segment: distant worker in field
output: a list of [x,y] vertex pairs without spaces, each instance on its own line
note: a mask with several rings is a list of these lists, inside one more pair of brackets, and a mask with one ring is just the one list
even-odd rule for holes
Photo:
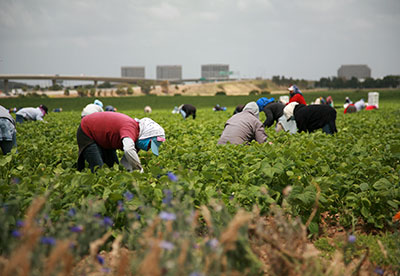
[[3,155],[5,155],[10,152],[12,148],[16,146],[16,123],[14,119],[9,112],[9,110],[0,105],[0,146],[3,153]]
[[112,112],[116,112],[117,110],[118,109],[110,105],[107,105],[104,110],[105,111]]
[[213,111],[226,111],[226,107],[222,107],[218,104],[214,106]]
[[364,99],[362,99],[352,104],[348,104],[344,111],[344,114],[348,113],[352,113],[361,111],[361,110],[365,109],[366,105]]
[[274,102],[274,98],[269,99],[265,97],[261,97],[263,98],[258,99],[256,103],[257,103],[260,112],[263,110],[266,116],[266,119],[263,124],[264,127],[271,127],[276,121],[276,131],[282,130],[278,123],[280,118],[283,116],[283,110],[285,107],[284,103],[278,102]]
[[98,112],[103,112],[103,104],[100,100],[96,99],[93,104],[88,104],[83,110],[81,114],[81,116],[82,118],[93,113]]
[[238,105],[237,105],[234,111],[233,115],[234,115],[241,112],[243,109],[245,105],[240,105],[242,104]]
[[152,108],[149,106],[145,106],[144,111],[144,112],[149,114],[152,113]]
[[17,111],[16,116],[16,122],[18,123],[22,123],[25,121],[44,121],[43,118],[48,112],[48,108],[44,105],[40,105],[40,106],[36,108],[30,107],[21,108],[21,109]]
[[334,107],[334,103],[332,97],[330,96],[328,96],[326,100],[326,104],[331,105],[329,106]]
[[250,102],[243,108],[242,112],[235,114],[231,118],[227,120],[226,124],[221,136],[218,141],[218,144],[225,144],[229,143],[234,144],[247,144],[254,140],[261,144],[267,142],[267,135],[265,132],[263,125],[259,119],[259,108],[256,102]]
[[180,113],[181,113],[182,117],[185,119],[191,115],[192,115],[193,119],[197,118],[196,117],[196,107],[190,104],[183,104],[178,108]]
[[138,154],[139,149],[147,151],[151,149],[153,154],[159,156],[159,147],[165,140],[165,133],[163,128],[150,118],[134,119],[124,114],[115,112],[97,112],[83,117],[77,132],[77,141],[79,149],[78,166],[79,172],[85,168],[85,160],[87,161],[92,172],[94,171],[95,167],[102,167],[104,163],[111,167],[116,163],[119,164],[116,149],[123,150],[124,154],[120,162],[128,171],[137,170],[144,172]]
[[336,123],[336,110],[330,106],[325,104],[323,105],[304,105],[294,102],[287,105],[284,109],[284,115],[288,121],[294,119],[299,132],[303,132],[302,131],[311,133],[318,129],[322,129],[323,132],[329,134],[333,134],[337,132]]
[[62,112],[63,109],[60,107],[61,108],[57,108],[53,109],[53,112],[57,113]]
[[306,105],[306,102],[303,96],[301,91],[300,90],[296,85],[292,85],[288,88],[290,95],[290,99],[288,103],[297,102],[300,104],[302,104]]

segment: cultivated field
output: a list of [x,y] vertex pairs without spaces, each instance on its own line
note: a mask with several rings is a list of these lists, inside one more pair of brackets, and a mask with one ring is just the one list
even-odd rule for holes
[[[141,97],[102,98],[104,105],[113,105],[120,111],[133,117],[144,118],[143,106],[150,105],[154,111],[149,116],[165,128],[167,141],[160,147],[160,157],[155,157],[149,152],[140,152],[139,156],[144,166],[144,173],[127,173],[122,166],[105,167],[92,174],[89,170],[77,172],[75,166],[78,152],[76,132],[80,122],[80,110],[94,98],[57,99],[43,98],[2,99],[0,104],[8,108],[46,104],[50,109],[63,106],[64,112],[47,114],[46,123],[28,122],[17,126],[18,151],[0,158],[0,253],[0,275],[51,275],[55,274],[92,275],[112,274],[121,275],[349,275],[398,275],[400,268],[399,222],[393,221],[393,216],[400,211],[400,90],[380,91],[380,109],[344,115],[341,106],[347,95],[354,101],[363,98],[367,100],[367,92],[329,91],[304,94],[308,103],[318,96],[332,95],[337,109],[337,134],[329,137],[321,132],[296,134],[276,133],[272,128],[266,130],[272,144],[231,145],[217,146],[216,142],[236,105],[255,100],[260,96],[170,97],[145,96]],[[171,114],[171,109],[183,103],[191,103],[199,108],[196,120]],[[212,108],[217,103],[228,108],[227,112],[213,112]]]

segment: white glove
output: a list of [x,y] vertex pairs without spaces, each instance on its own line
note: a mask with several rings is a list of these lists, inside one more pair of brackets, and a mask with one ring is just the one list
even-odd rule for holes
[[134,141],[130,138],[126,137],[122,139],[124,154],[124,155],[121,160],[121,164],[129,171],[136,170],[140,170],[141,174],[143,171],[143,169],[141,165],[140,160],[137,154]]

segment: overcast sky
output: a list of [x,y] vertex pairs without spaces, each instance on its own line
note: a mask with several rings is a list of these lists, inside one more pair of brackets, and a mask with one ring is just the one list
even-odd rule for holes
[[153,0],[0,0],[0,74],[54,74],[112,76],[121,76],[121,66],[145,66],[146,78],[155,78],[156,65],[182,65],[184,78],[199,78],[202,64],[228,64],[236,76],[270,78],[275,75],[316,80],[322,77],[335,76],[341,64],[366,64],[372,69],[372,77],[377,78],[392,74],[400,74],[400,0],[173,0],[169,1]]

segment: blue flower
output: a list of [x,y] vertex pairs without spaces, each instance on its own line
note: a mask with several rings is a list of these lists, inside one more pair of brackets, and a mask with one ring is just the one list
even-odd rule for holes
[[351,234],[348,238],[348,242],[350,243],[354,243],[356,240],[356,236],[352,235]]
[[76,210],[73,208],[72,208],[68,211],[68,215],[71,216],[75,216],[76,214]]
[[119,202],[118,200],[118,207],[117,207],[119,212],[123,212],[125,210],[123,204],[124,203],[120,200]]
[[383,275],[384,274],[384,270],[378,266],[378,267],[375,268],[374,272],[379,275]]
[[174,249],[174,247],[175,247],[173,243],[166,241],[162,240],[164,241],[161,241],[159,245],[160,247],[161,248],[162,248],[169,251]]
[[193,272],[188,276],[203,276],[203,274],[198,272]]
[[70,228],[70,231],[73,232],[78,233],[83,231],[83,226],[79,225],[78,226],[74,226]]
[[19,228],[24,226],[25,224],[25,222],[21,220],[19,220],[16,222],[16,226]]
[[21,180],[19,179],[21,178],[15,177],[11,179],[12,183],[15,184],[19,184]]
[[17,230],[13,230],[11,233],[12,236],[18,238],[19,236],[20,238],[22,234]]
[[113,225],[113,221],[112,220],[110,217],[104,217],[102,222],[103,224],[103,225],[107,226],[111,226]]
[[54,238],[50,237],[42,237],[40,241],[43,244],[51,245],[55,245],[56,241]]
[[103,257],[99,255],[96,256],[98,262],[102,265],[104,265],[104,261],[105,262]]
[[111,269],[107,267],[104,267],[100,270],[104,273],[110,273],[111,271]]
[[212,239],[208,241],[207,241],[206,245],[214,249],[218,246],[219,242],[217,239],[214,238]]
[[177,182],[178,181],[178,177],[174,174],[172,172],[168,172],[167,174],[169,179],[173,182]]
[[174,213],[170,213],[163,211],[159,214],[159,217],[163,220],[174,220],[176,219],[176,215]]
[[165,204],[170,205],[171,202],[173,198],[171,190],[167,189],[165,189],[163,190],[165,197],[162,202]]
[[129,191],[128,191],[123,194],[126,200],[129,201],[133,199],[133,194]]

